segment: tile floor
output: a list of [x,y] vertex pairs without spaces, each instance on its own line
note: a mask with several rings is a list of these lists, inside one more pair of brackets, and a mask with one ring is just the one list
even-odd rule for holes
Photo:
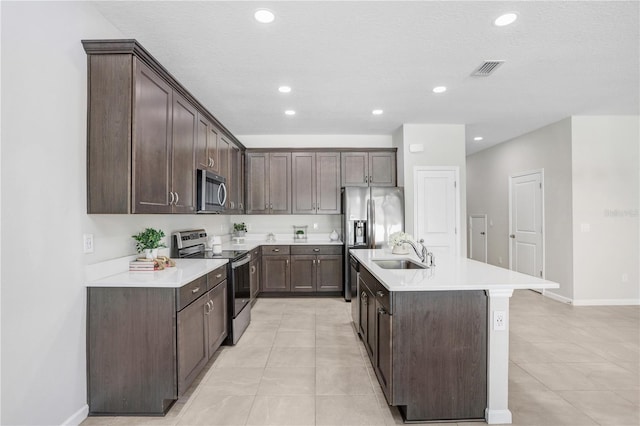
[[[89,417],[82,425],[369,425],[402,424],[401,417],[396,409],[387,405],[362,345],[356,337],[350,323],[350,304],[335,298],[305,298],[301,299],[259,299],[253,309],[251,324],[236,347],[222,347],[185,396],[176,403],[166,417]],[[618,425],[639,426],[640,420],[640,307],[574,307],[551,300],[531,291],[516,291],[511,301],[510,402],[514,425]],[[463,423],[468,426],[483,423]]]

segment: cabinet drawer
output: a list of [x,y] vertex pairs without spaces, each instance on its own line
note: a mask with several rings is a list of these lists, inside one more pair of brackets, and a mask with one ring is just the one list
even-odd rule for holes
[[385,309],[389,314],[392,314],[391,294],[389,290],[385,287],[365,268],[361,268],[360,272],[362,280],[376,299]]
[[260,246],[255,248],[250,251],[252,258],[253,259],[257,259],[261,254],[261,248]]
[[295,246],[291,246],[291,255],[311,255],[316,254],[321,255],[325,254],[332,255],[338,255],[342,254],[342,245],[301,245],[297,246],[293,245]]
[[262,246],[262,256],[277,255],[286,255],[290,254],[290,246],[288,245],[265,245],[267,246]]
[[209,290],[213,288],[223,281],[227,278],[227,265],[223,265],[213,271],[209,272],[207,275],[207,289]]
[[176,310],[179,311],[188,305],[193,301],[207,292],[207,277],[208,276],[204,275],[176,290],[177,294],[176,306]]

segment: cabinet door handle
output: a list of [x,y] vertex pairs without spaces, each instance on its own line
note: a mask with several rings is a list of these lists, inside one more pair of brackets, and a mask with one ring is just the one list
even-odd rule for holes
[[513,239],[515,239],[515,234],[510,234],[509,237]]
[[205,315],[208,315],[210,312],[209,306],[209,302],[208,302],[204,305],[204,309]]
[[222,276],[222,274],[218,274],[217,273],[216,278],[221,278]]
[[315,252],[319,252],[320,250],[320,248],[314,248],[313,251]]
[[289,259],[286,259],[286,265],[289,265]]
[[269,208],[272,209],[273,209],[273,205],[271,203]]
[[196,288],[191,290],[192,292],[192,294],[194,294],[200,291],[200,287],[196,287]]
[[318,259],[317,262],[318,265],[320,265],[320,259]]
[[378,297],[383,297],[385,296],[385,292],[381,291],[377,291],[376,293]]
[[174,202],[175,197],[173,192],[171,190],[170,193],[169,192],[171,199],[170,197],[169,205],[172,205]]
[[207,302],[211,304],[210,307],[209,313],[210,312],[212,312],[213,311],[215,307],[213,301],[211,300],[212,301]]
[[179,195],[176,191],[175,193],[175,197],[176,197],[175,201],[175,205],[178,205],[179,199]]
[[242,209],[243,209],[243,204],[241,201],[239,204],[239,208]]
[[365,176],[365,183],[368,183],[368,176]]
[[312,260],[314,266],[316,264],[316,260],[314,260],[316,259]]
[[236,208],[235,207],[235,204],[232,200],[230,203],[231,210],[232,209]]
[[373,181],[372,176],[369,176],[369,183],[373,183]]
[[253,274],[256,272],[256,267],[254,266],[252,266],[250,270],[250,273]]
[[278,252],[281,250],[279,249],[275,248],[271,250],[274,252]]
[[269,205],[267,204],[265,204],[265,209],[268,209],[269,207]]

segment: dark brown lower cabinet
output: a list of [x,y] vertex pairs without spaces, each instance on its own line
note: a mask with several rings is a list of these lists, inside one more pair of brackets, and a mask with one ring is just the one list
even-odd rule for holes
[[302,245],[298,246],[294,245],[290,247],[291,259],[291,292],[338,292],[342,291],[343,285],[343,265],[342,246],[330,245]]
[[91,287],[87,289],[87,379],[89,415],[162,415],[186,391],[227,335],[227,294],[226,265],[179,288]]
[[265,256],[263,252],[262,263],[262,271],[260,291],[267,292],[272,292],[276,291],[280,292],[284,291],[289,292],[291,288],[290,285],[290,258],[289,254],[283,255],[271,255]]
[[390,292],[362,266],[360,272],[360,292],[358,300],[360,307],[359,329],[387,401],[391,405],[398,406],[406,421],[483,420],[486,406],[487,364],[487,298],[484,291],[410,291]]

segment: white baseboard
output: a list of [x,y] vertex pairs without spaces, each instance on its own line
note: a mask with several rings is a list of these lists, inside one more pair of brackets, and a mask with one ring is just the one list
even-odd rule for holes
[[88,414],[88,405],[86,404],[62,423],[63,426],[78,426],[87,418]]
[[487,408],[485,410],[485,419],[488,424],[512,424],[512,415],[511,411],[507,409],[505,410],[494,410]]
[[557,301],[568,304],[572,304],[573,300],[570,298],[551,292],[547,289],[548,290],[545,290],[543,294],[544,296]]
[[575,300],[575,298],[572,302],[574,306],[636,306],[640,305],[640,299],[587,299]]

